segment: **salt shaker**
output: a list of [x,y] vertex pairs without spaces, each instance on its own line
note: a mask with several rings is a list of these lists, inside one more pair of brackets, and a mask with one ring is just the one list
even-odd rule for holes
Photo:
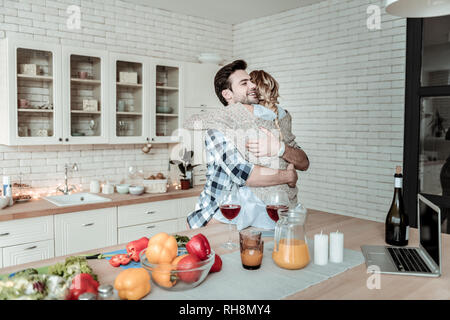
[[109,284],[105,284],[107,285],[102,285],[98,287],[98,300],[114,300],[113,297],[113,286]]

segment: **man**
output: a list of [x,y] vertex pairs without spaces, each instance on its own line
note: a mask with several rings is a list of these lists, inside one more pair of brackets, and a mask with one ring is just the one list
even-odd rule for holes
[[[216,221],[213,217],[219,209],[218,202],[221,190],[226,186],[234,185],[252,187],[264,187],[288,184],[292,188],[296,187],[296,183],[298,178],[296,170],[306,170],[309,165],[308,159],[302,148],[289,146],[281,142],[269,130],[263,130],[267,135],[260,140],[248,140],[248,150],[259,157],[277,155],[289,163],[286,170],[273,169],[253,164],[245,160],[234,144],[227,140],[223,132],[213,129],[208,129],[205,139],[208,171],[205,187],[201,194],[195,211],[186,218],[189,228],[196,228],[204,226],[211,220]],[[253,114],[253,105],[259,102],[255,84],[251,82],[250,77],[246,71],[247,65],[244,60],[237,60],[219,69],[215,77],[214,82],[216,94],[224,106],[234,105],[240,103]]]

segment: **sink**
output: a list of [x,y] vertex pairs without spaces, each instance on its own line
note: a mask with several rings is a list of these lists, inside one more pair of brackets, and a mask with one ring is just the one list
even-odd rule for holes
[[74,193],[76,194],[65,195],[61,195],[44,197],[44,199],[60,207],[67,206],[79,205],[97,203],[106,202],[111,201],[111,199],[102,197],[94,194],[88,193]]

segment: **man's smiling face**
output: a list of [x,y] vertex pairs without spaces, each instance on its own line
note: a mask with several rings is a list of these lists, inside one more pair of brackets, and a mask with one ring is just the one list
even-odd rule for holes
[[255,84],[251,82],[250,77],[245,70],[237,70],[232,74],[230,75],[229,80],[231,84],[231,90],[223,90],[228,91],[225,97],[229,104],[236,103],[240,102],[240,103],[249,105],[252,104],[257,104],[259,101]]

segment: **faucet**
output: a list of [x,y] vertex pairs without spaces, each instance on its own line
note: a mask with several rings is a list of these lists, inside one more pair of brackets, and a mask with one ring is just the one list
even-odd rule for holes
[[60,187],[62,186],[58,186],[56,190],[63,193],[64,195],[68,195],[71,191],[75,190],[76,188],[74,185],[68,186],[68,178],[67,174],[69,169],[73,170],[74,171],[78,171],[78,166],[76,163],[72,164],[71,168],[69,168],[69,164],[66,163],[64,167],[65,171],[65,184],[63,188]]

